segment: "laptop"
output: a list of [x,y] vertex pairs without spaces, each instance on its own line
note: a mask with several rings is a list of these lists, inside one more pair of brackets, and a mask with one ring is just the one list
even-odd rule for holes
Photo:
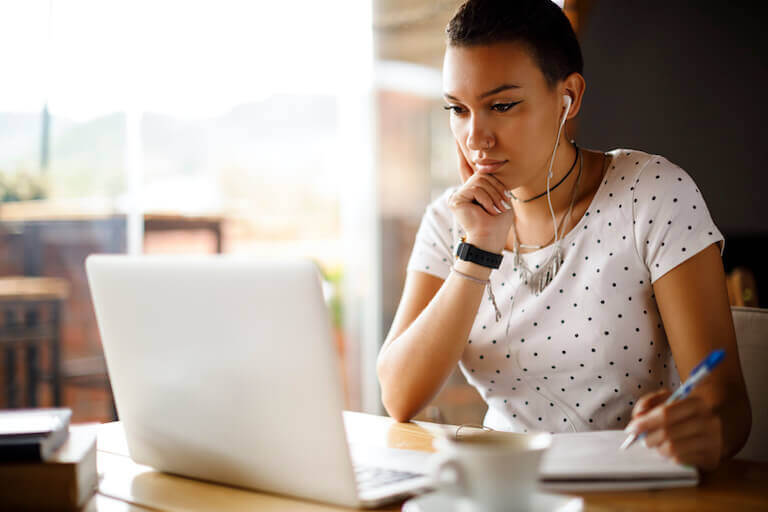
[[87,275],[117,409],[126,434],[130,457],[136,462],[169,473],[347,507],[374,508],[422,492],[431,487],[422,463],[395,470],[386,455],[357,459],[346,438],[343,420],[343,394],[339,364],[317,266],[309,260],[261,261],[223,256],[153,256],[91,255],[86,260]]

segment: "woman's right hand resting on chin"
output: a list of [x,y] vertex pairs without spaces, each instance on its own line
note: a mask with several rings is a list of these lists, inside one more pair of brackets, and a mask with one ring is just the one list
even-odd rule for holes
[[466,242],[490,252],[500,253],[505,246],[508,234],[514,220],[514,213],[504,184],[492,174],[474,172],[464,156],[459,144],[455,141],[459,165],[459,171],[463,184],[451,196],[449,200],[449,206],[457,220],[467,234]]
[[[377,362],[377,373],[381,387],[382,401],[388,413],[398,421],[408,421],[433,399],[461,359],[480,304],[487,286],[451,272],[445,280],[429,273],[411,270],[407,275],[403,294],[389,333],[380,351]],[[449,199],[449,207],[466,233],[466,242],[489,252],[501,253],[514,218],[513,212],[505,195],[505,185],[492,175],[474,172],[456,144],[462,184]],[[458,271],[480,280],[488,279],[492,269],[462,260],[455,260],[453,264]]]

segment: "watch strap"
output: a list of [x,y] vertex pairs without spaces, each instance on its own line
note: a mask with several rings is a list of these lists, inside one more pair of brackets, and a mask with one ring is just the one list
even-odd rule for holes
[[488,268],[497,269],[499,268],[503,258],[503,255],[486,251],[463,241],[457,246],[456,257],[462,260],[471,262]]

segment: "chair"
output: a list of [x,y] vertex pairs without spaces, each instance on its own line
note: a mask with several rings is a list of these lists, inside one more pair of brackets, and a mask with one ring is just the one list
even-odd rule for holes
[[[60,317],[61,305],[69,295],[69,283],[63,279],[40,277],[2,277],[0,281],[0,308],[4,320],[0,326],[0,348],[4,354],[5,364],[4,386],[6,395],[6,407],[13,408],[20,406],[33,407],[38,406],[38,384],[42,381],[50,381],[54,406],[61,406],[60,341]],[[16,377],[17,355],[20,351],[24,354],[26,383],[24,400],[20,401],[18,396],[21,387]],[[41,349],[47,345],[48,352],[48,371],[43,373],[40,364],[42,357]]]
[[726,280],[729,302],[733,306],[738,306],[757,307],[759,303],[757,292],[756,279],[753,272],[749,269],[745,267],[736,267],[726,276]]
[[766,368],[768,364],[768,309],[731,306],[741,364],[752,409],[752,426],[750,436],[742,450],[737,454],[736,458],[768,462],[768,400],[765,395],[768,391],[768,372]]
[[63,387],[69,387],[105,391],[108,404],[108,421],[118,421],[118,416],[116,406],[110,380],[108,374],[105,360],[103,355],[98,355],[66,360],[62,362],[61,377]]

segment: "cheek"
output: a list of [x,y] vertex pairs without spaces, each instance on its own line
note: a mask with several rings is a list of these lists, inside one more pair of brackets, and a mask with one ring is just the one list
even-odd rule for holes
[[449,122],[450,129],[452,134],[455,139],[461,141],[462,131],[462,123],[456,118],[452,116]]
[[515,121],[500,124],[497,130],[497,144],[501,153],[516,161],[524,161],[526,157],[536,145],[536,138],[534,132],[524,123]]
[[512,151],[523,150],[527,154],[535,153],[540,146],[545,146],[554,142],[554,133],[552,136],[552,142],[549,140],[547,127],[542,125],[542,120],[532,116],[521,115],[516,117],[498,125],[498,136],[503,142],[507,149]]
[[540,129],[537,118],[527,113],[523,112],[508,120],[500,125],[500,129],[504,130],[505,133],[521,138],[529,139],[534,138],[540,134]]

